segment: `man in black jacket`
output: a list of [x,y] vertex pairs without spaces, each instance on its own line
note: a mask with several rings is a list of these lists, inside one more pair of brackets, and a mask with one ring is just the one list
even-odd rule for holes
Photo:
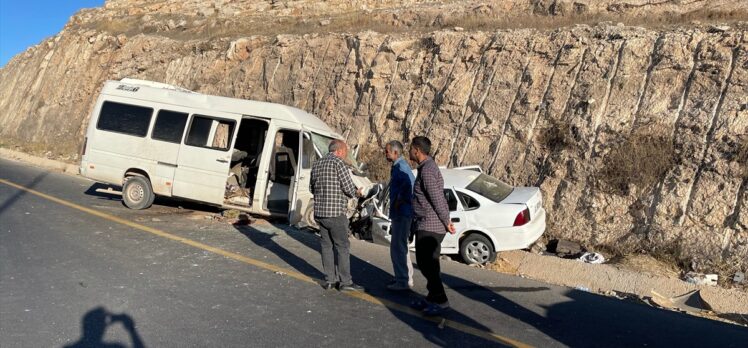
[[416,258],[418,266],[427,281],[428,296],[423,300],[419,300],[412,303],[412,307],[422,310],[425,315],[439,315],[449,308],[449,304],[440,275],[440,264],[441,244],[447,232],[454,234],[456,230],[450,220],[448,204],[444,195],[444,181],[438,166],[430,156],[431,144],[429,139],[422,136],[417,136],[411,142],[409,151],[410,159],[418,163],[418,172],[414,186],[413,206],[414,218],[413,226],[416,236]]

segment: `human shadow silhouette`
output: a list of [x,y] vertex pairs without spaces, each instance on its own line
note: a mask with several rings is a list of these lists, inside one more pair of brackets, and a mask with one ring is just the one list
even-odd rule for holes
[[131,343],[130,347],[137,348],[145,347],[142,339],[135,328],[135,324],[132,318],[127,314],[115,314],[111,313],[101,306],[88,311],[82,318],[81,338],[76,342],[70,345],[65,346],[65,348],[111,348],[128,347],[120,342],[104,342],[103,337],[109,327],[117,323],[121,323],[130,336]]

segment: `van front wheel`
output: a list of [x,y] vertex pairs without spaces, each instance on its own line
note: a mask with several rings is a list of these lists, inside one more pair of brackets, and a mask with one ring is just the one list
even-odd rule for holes
[[126,178],[123,188],[123,200],[126,206],[129,208],[137,210],[145,209],[151,206],[155,198],[150,181],[147,178],[139,176],[131,176]]

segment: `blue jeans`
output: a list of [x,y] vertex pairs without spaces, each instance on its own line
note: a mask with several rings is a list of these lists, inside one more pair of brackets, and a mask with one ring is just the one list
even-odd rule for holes
[[401,285],[413,286],[412,274],[413,276],[413,269],[409,254],[408,243],[408,238],[411,230],[412,218],[408,217],[394,217],[392,221],[390,229],[391,233],[391,237],[390,254],[395,276],[395,282]]

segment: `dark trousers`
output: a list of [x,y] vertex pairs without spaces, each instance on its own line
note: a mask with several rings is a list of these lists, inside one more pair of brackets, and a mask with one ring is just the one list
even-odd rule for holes
[[330,218],[315,218],[320,227],[322,264],[325,275],[325,281],[329,283],[334,283],[338,281],[344,285],[352,284],[352,279],[350,271],[350,242],[348,238],[348,219],[343,215]]
[[428,293],[426,300],[433,303],[442,304],[447,302],[447,298],[440,275],[440,265],[441,243],[446,234],[418,230],[416,233],[416,256],[417,264],[424,277],[427,279],[427,287]]

